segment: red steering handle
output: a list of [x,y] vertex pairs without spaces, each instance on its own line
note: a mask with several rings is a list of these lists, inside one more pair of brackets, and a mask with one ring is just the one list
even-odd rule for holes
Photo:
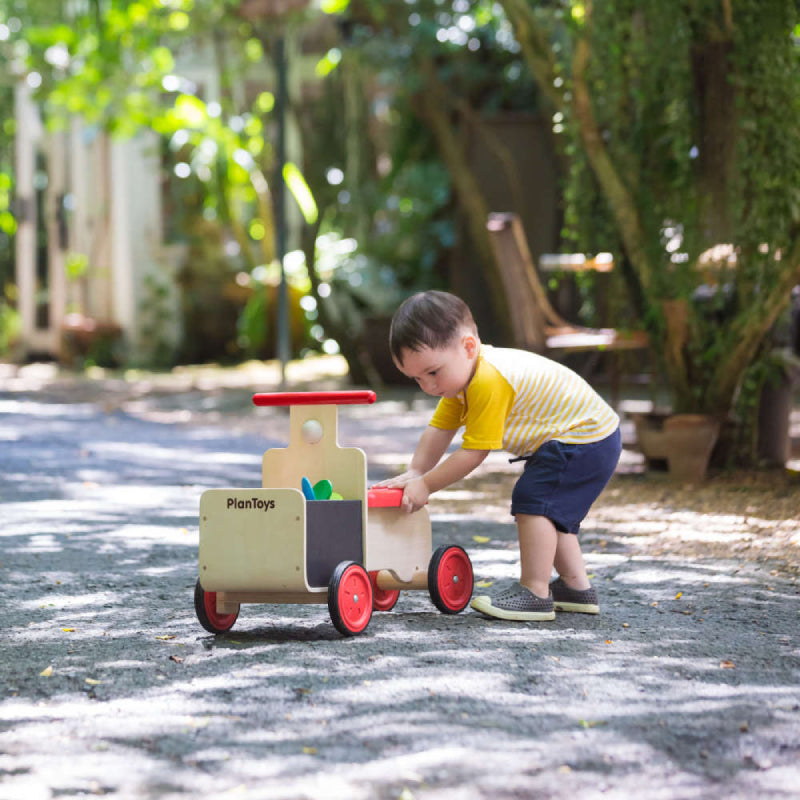
[[254,393],[252,401],[257,406],[325,405],[373,404],[376,400],[376,393],[370,390],[356,390],[352,391],[300,392]]

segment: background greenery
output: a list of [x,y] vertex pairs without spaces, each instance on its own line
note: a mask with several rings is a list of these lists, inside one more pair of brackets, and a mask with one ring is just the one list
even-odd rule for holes
[[[268,4],[238,0],[0,0],[1,103],[6,121],[0,131],[0,316],[0,347],[13,339],[13,82],[35,75],[46,124],[55,129],[75,114],[118,137],[153,129],[163,138],[165,176],[169,182],[169,237],[189,248],[180,280],[186,336],[180,353],[159,346],[158,302],[165,289],[153,278],[150,330],[154,363],[274,356],[276,300],[274,186],[284,179],[302,214],[302,243],[286,262],[291,284],[293,353],[341,347],[356,382],[378,379],[365,346],[371,324],[417,288],[451,286],[453,247],[467,246],[479,260],[499,343],[510,341],[509,307],[485,228],[488,204],[471,172],[465,139],[477,132],[492,147],[486,123],[502,111],[536,112],[549,119],[562,180],[563,250],[613,251],[621,283],[615,325],[647,326],[675,408],[734,420],[741,459],[753,450],[752,424],[763,382],[787,367],[776,355],[775,334],[800,275],[800,101],[798,97],[798,9],[792,0],[609,0],[602,2],[507,0],[319,0],[278,16],[264,13]],[[301,140],[302,162],[276,176],[275,52],[281,38],[316,62],[314,78],[293,95],[288,115]],[[180,74],[180,62],[203,45],[213,57],[223,90],[219,108],[210,106]],[[200,323],[212,302],[218,309],[216,328]],[[708,259],[708,249],[720,245],[725,258]],[[178,178],[176,164],[189,165]]]

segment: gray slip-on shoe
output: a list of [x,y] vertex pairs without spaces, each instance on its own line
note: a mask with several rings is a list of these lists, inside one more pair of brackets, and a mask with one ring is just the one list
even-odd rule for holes
[[519,583],[515,583],[509,588],[499,593],[493,598],[486,595],[480,595],[473,598],[470,605],[474,609],[488,616],[499,619],[517,621],[549,621],[555,618],[554,607],[552,597],[542,598],[537,596]]
[[555,610],[559,611],[592,614],[599,614],[598,596],[593,586],[585,590],[571,589],[560,577],[550,583],[550,590]]

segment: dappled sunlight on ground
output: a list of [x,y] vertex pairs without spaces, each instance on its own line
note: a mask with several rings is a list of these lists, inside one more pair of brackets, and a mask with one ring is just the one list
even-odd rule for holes
[[[263,449],[285,445],[289,425],[286,410],[252,409],[249,380],[230,377],[227,389],[200,371],[185,375],[188,394],[147,395],[143,378],[135,396],[111,385],[107,407],[0,398],[3,527],[0,531],[0,599],[7,614],[0,677],[0,795],[35,800],[64,796],[297,798],[326,797],[350,800],[609,796],[672,800],[679,797],[792,796],[800,748],[797,542],[800,523],[797,484],[773,474],[743,489],[734,475],[697,490],[674,486],[663,476],[621,471],[591,513],[581,533],[586,562],[600,599],[601,615],[558,614],[554,622],[525,624],[489,620],[470,610],[451,616],[438,613],[426,590],[402,593],[394,611],[374,614],[366,634],[347,640],[335,631],[326,605],[244,605],[233,631],[214,637],[199,626],[191,598],[197,574],[198,500],[207,487],[259,485]],[[430,499],[434,544],[461,544],[473,560],[477,593],[493,593],[518,577],[516,530],[507,506],[520,466],[494,453],[469,480]],[[367,450],[371,480],[391,474],[408,458],[432,405],[400,391],[384,404],[343,409],[338,440]]]
[[690,487],[672,485],[666,476],[617,477],[613,480],[592,511],[586,523],[611,527],[620,537],[626,537],[634,551],[655,554],[679,553],[686,559],[747,556],[763,561],[774,560],[777,568],[796,572],[800,561],[800,481],[790,473],[776,471],[771,476],[751,477],[745,482],[741,475],[721,476],[702,486]]

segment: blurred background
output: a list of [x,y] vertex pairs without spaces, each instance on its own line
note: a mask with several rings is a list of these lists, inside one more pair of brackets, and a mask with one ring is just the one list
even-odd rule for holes
[[[46,359],[78,371],[88,368],[169,370],[179,364],[236,364],[250,359],[290,361],[340,353],[352,383],[377,386],[400,381],[385,347],[389,320],[398,303],[415,291],[434,287],[456,292],[473,307],[484,341],[534,349],[562,359],[618,396],[620,381],[655,411],[702,413],[719,420],[728,456],[747,464],[758,459],[759,417],[789,419],[797,385],[800,200],[798,10],[787,0],[718,0],[626,2],[431,0],[0,0],[0,359],[17,364]],[[518,237],[504,250],[489,217],[501,211]],[[779,461],[788,436],[782,427],[776,435]],[[606,330],[593,340],[555,338]]]

